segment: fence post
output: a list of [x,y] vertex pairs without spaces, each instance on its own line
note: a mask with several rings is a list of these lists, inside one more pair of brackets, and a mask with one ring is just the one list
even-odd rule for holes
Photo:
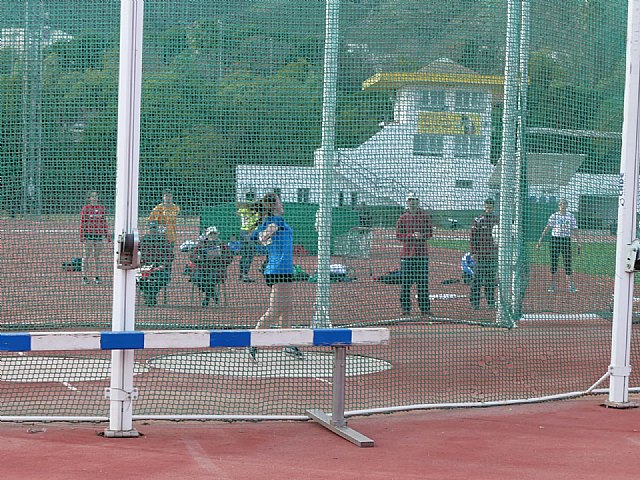
[[[115,238],[136,231],[138,219],[138,192],[141,82],[142,62],[142,37],[144,4],[143,0],[122,0],[121,7],[118,124],[116,205],[114,227]],[[138,436],[138,432],[132,426],[132,401],[137,397],[133,384],[134,350],[114,350],[112,354],[111,377],[111,387],[105,392],[110,401],[110,425],[104,436],[113,437],[127,437]],[[135,331],[135,303],[136,285],[135,270],[119,268],[118,257],[118,241],[114,241],[114,269],[113,292],[112,331]]]
[[628,5],[626,70],[623,130],[620,177],[620,188],[616,253],[616,266],[612,334],[611,359],[609,370],[611,377],[608,404],[612,406],[621,407],[629,406],[628,399],[629,376],[631,371],[630,355],[634,278],[632,259],[631,268],[627,268],[627,257],[636,234],[636,222],[638,191],[638,126],[638,105],[640,85],[640,75],[638,71],[640,64],[640,0],[629,0]]
[[339,25],[339,6],[340,0],[326,0],[326,32],[325,36],[322,123],[322,142],[315,166],[319,171],[321,182],[321,193],[317,220],[318,238],[318,271],[316,302],[313,323],[313,327],[331,327],[330,312],[330,265],[331,243],[332,201],[332,192],[335,158],[335,126],[338,59]]
[[512,295],[512,270],[514,254],[514,244],[518,233],[513,231],[514,211],[514,206],[518,200],[515,195],[517,189],[517,174],[518,170],[516,152],[516,127],[518,108],[518,75],[519,65],[520,1],[508,0],[505,68],[503,124],[499,210],[499,258],[498,273],[499,279],[498,312],[498,321],[505,323],[512,323],[513,300]]

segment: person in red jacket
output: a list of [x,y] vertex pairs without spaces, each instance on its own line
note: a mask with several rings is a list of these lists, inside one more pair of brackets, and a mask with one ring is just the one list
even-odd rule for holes
[[433,228],[430,216],[427,211],[420,208],[420,201],[418,197],[410,194],[407,200],[407,210],[399,217],[396,227],[396,238],[402,243],[401,264],[401,287],[400,302],[403,315],[410,315],[412,306],[411,295],[411,287],[415,282],[418,292],[418,302],[420,310],[423,315],[431,315],[429,292],[429,268],[428,241],[433,235]]
[[89,283],[91,278],[97,284],[101,283],[100,274],[100,259],[102,255],[103,247],[103,242],[105,239],[109,240],[108,225],[106,219],[105,207],[100,204],[97,191],[90,191],[87,200],[87,204],[82,207],[80,214],[80,237],[82,245],[82,264],[83,282],[85,285]]

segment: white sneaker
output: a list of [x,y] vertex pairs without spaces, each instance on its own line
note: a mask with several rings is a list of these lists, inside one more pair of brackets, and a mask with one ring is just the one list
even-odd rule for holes
[[250,360],[254,362],[257,362],[257,357],[258,349],[255,347],[248,347],[246,351],[248,355]]
[[568,291],[571,293],[577,293],[578,290],[577,289],[571,282],[568,287]]
[[548,290],[549,293],[556,293],[556,284],[554,283],[552,283]]

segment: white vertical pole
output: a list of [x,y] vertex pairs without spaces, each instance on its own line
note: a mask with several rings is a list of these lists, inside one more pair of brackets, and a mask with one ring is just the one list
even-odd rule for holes
[[626,71],[622,149],[620,173],[620,184],[621,190],[619,199],[617,240],[611,358],[609,369],[611,376],[610,383],[609,404],[623,406],[628,403],[628,383],[631,370],[630,353],[634,277],[633,272],[626,272],[625,265],[630,246],[636,236],[636,224],[638,185],[639,112],[638,108],[640,85],[640,0],[628,0]]
[[520,19],[520,0],[508,0],[505,69],[504,93],[503,129],[502,140],[499,227],[499,237],[498,274],[499,278],[498,313],[499,322],[511,323],[512,302],[511,291],[511,275],[515,237],[514,232],[514,206],[518,189],[516,174],[516,124],[518,101],[519,44],[518,40]]
[[[140,123],[140,107],[142,60],[143,0],[122,0],[121,7],[118,120],[116,202],[114,228],[116,240],[123,232],[132,233],[137,227]],[[105,436],[138,436],[132,425],[132,407],[134,350],[114,350],[112,354],[110,401],[110,424]],[[135,331],[135,297],[136,291],[135,270],[118,269],[116,257],[114,260],[112,331]],[[114,241],[114,257],[117,256],[118,244]]]
[[317,221],[318,235],[318,276],[315,309],[313,323],[314,327],[331,327],[330,310],[330,270],[332,206],[332,186],[335,156],[335,128],[339,26],[339,0],[327,0],[326,7],[326,18],[323,101],[322,128],[322,143],[316,164],[319,171],[321,183],[321,191]]
[[530,39],[530,9],[529,0],[522,0],[521,7],[521,17],[519,47],[518,114],[516,141],[516,188],[514,212],[514,246],[516,250],[513,255],[511,296],[512,308],[512,323],[520,319],[522,300],[527,283],[529,266],[524,263],[529,261],[528,256],[523,255],[523,250],[527,247],[524,232],[524,220],[525,198],[527,194],[527,162],[525,137],[527,108],[529,51]]

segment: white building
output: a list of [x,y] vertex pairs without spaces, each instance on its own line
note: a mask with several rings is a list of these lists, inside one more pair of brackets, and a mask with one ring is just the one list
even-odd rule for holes
[[[491,163],[491,119],[493,105],[502,101],[503,77],[478,74],[443,57],[415,73],[380,73],[366,80],[362,88],[388,91],[394,100],[394,120],[383,125],[381,130],[358,147],[337,150],[335,174],[333,182],[333,205],[353,205],[363,201],[370,205],[403,205],[408,192],[416,193],[426,206],[434,210],[479,210],[487,196],[496,196],[499,185]],[[236,175],[238,200],[275,190],[281,193],[285,201],[318,203],[320,196],[320,174],[317,160],[314,167],[269,166],[238,166]],[[570,164],[570,175],[562,179],[549,178],[545,185],[532,185],[530,193],[537,196],[567,197],[570,210],[577,212],[583,203],[581,196],[590,197],[595,205],[601,196],[609,206],[611,198],[617,196],[616,175],[587,175],[575,173],[584,157],[574,155],[569,159],[557,154],[541,154],[528,161]]]
[[[389,204],[403,204],[408,192],[420,195],[424,204],[433,209],[460,210],[480,208],[483,200],[490,194],[488,180],[493,170],[490,160],[491,118],[492,103],[501,99],[502,77],[477,74],[447,59],[439,59],[417,73],[393,73],[377,74],[364,82],[363,89],[382,89],[394,96],[395,105],[393,122],[383,125],[380,131],[358,147],[336,150],[333,205],[354,204],[363,201],[370,205]],[[280,191],[285,201],[305,201],[317,203],[320,195],[320,175],[316,167],[273,167],[239,166],[237,170],[237,194],[239,200],[274,190]]]

